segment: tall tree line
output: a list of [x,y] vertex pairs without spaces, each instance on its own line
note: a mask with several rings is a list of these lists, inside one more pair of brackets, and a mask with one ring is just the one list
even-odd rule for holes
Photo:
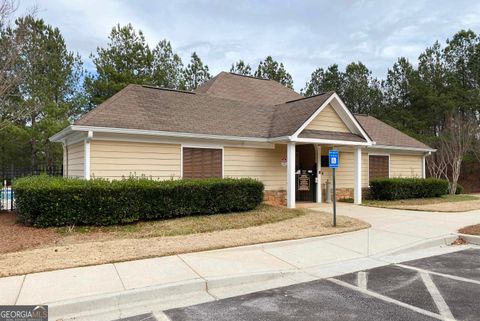
[[429,171],[432,176],[449,179],[450,183],[450,193],[455,192],[462,162],[466,159],[480,159],[480,37],[471,30],[462,30],[457,33],[442,46],[438,41],[421,53],[415,66],[406,57],[400,57],[387,72],[386,78],[382,80],[376,79],[368,68],[360,62],[354,62],[346,66],[344,72],[335,64],[324,69],[320,68],[313,72],[303,91],[307,96],[331,90],[336,91],[354,113],[365,113],[373,115],[406,132],[437,149],[436,153],[427,158]]
[[[106,45],[98,48],[89,56],[95,67],[95,72],[87,73],[79,54],[68,50],[60,30],[29,14],[15,20],[11,19],[15,10],[13,0],[0,0],[0,47],[3,53],[0,58],[0,172],[11,167],[35,167],[40,164],[51,166],[61,164],[61,146],[49,142],[48,137],[65,127],[72,121],[112,96],[129,84],[143,84],[182,90],[193,90],[211,78],[209,68],[194,51],[185,64],[166,38],[151,48],[141,30],[136,30],[131,24],[113,26]],[[478,121],[480,113],[480,37],[470,30],[461,30],[443,44],[437,42],[426,48],[414,64],[402,56],[388,70],[384,79],[377,79],[361,61],[352,62],[342,69],[336,64],[314,70],[301,92],[307,96],[329,91],[336,91],[354,113],[371,114],[435,147],[444,146],[446,140],[455,130],[467,126],[457,126],[460,119]],[[268,56],[254,68],[242,59],[232,63],[230,71],[241,75],[259,77],[274,80],[289,88],[293,88],[293,79],[283,63]],[[468,150],[469,155],[480,154],[474,146]],[[478,144],[478,137],[474,137],[472,145]]]

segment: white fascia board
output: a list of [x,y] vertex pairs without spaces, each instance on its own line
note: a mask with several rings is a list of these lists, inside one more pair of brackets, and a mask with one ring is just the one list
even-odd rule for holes
[[293,137],[291,136],[280,136],[282,137],[277,137],[268,139],[269,142],[286,142],[284,143],[291,141],[293,141]]
[[213,139],[226,140],[244,141],[261,142],[269,142],[268,138],[247,137],[235,136],[228,136],[205,134],[186,133],[180,132],[175,132],[161,131],[149,130],[133,129],[117,128],[103,127],[85,126],[73,125],[70,126],[72,131],[88,131],[110,133],[133,134],[156,136],[172,137],[191,138]]
[[[358,121],[351,112],[346,106],[342,100],[338,95],[337,93],[332,94],[335,98],[337,103],[339,103],[342,108],[343,111],[354,126],[354,128],[358,130],[366,141],[373,144],[375,143],[370,139],[369,135],[365,132],[363,128],[359,123]],[[348,122],[345,122],[347,126],[348,126]]]
[[425,152],[427,153],[436,152],[436,149],[427,148],[423,148],[405,147],[399,146],[379,145],[373,145],[369,148],[392,150],[412,151],[417,152]]
[[304,122],[292,136],[295,140],[298,136],[316,117],[332,100],[334,97],[334,95],[332,94],[311,116]]
[[364,139],[370,144],[374,143],[363,129],[351,112],[348,109],[340,98],[335,92],[309,117],[309,119],[291,136],[296,139],[301,132],[321,113],[326,106],[334,101],[340,106],[342,112],[340,113],[336,110],[337,113],[342,120],[349,129],[353,132],[361,134]]
[[63,142],[63,141],[65,137],[66,136],[72,132],[72,125],[69,125],[69,126],[65,128],[59,132],[48,138],[52,142]]
[[324,139],[306,138],[295,138],[297,139],[292,139],[293,142],[306,143],[318,144],[331,145],[339,145],[358,146],[372,146],[372,144],[368,142],[355,142],[351,141],[335,140]]

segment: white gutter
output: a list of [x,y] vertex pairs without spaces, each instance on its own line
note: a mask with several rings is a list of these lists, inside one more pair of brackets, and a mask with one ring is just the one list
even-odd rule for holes
[[401,150],[410,151],[429,152],[435,152],[436,150],[437,149],[425,148],[406,147],[399,146],[381,145],[375,145],[370,147],[371,148],[384,149]]
[[309,143],[316,144],[323,144],[342,145],[363,146],[372,146],[373,144],[374,143],[366,142],[357,142],[353,141],[335,140],[326,139],[306,138],[295,138],[297,139],[292,139],[293,142]]
[[63,141],[65,137],[73,132],[100,132],[105,133],[132,134],[170,137],[205,139],[227,140],[234,141],[241,141],[271,143],[280,141],[287,142],[289,141],[294,142],[320,144],[348,145],[357,146],[366,146],[370,148],[385,149],[413,151],[426,152],[435,152],[436,149],[415,148],[396,146],[378,145],[374,142],[355,142],[351,141],[335,140],[308,138],[296,138],[293,136],[284,136],[272,138],[245,137],[237,136],[228,136],[205,134],[200,134],[179,132],[157,131],[152,130],[130,129],[121,128],[99,127],[75,125],[71,125],[49,138],[53,142],[59,142]]
[[89,132],[89,131],[105,133],[130,134],[144,135],[157,136],[170,137],[191,138],[212,139],[225,140],[240,141],[263,142],[269,143],[272,140],[268,138],[246,137],[238,136],[228,136],[205,134],[201,134],[178,132],[159,131],[149,130],[131,129],[119,128],[101,127],[87,126],[71,125],[48,139],[54,142],[60,141],[69,134],[74,131],[80,131]]

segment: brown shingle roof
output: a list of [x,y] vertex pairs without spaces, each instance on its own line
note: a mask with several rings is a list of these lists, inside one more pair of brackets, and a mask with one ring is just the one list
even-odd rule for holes
[[322,94],[309,97],[305,97],[275,106],[275,111],[273,115],[272,124],[270,132],[270,137],[279,137],[294,134],[310,117],[334,92],[329,92]]
[[273,105],[283,103],[287,101],[302,98],[302,96],[294,91],[280,84],[276,81],[224,72],[222,72],[194,90],[197,93],[201,93],[232,100],[236,100],[259,104]]
[[274,106],[255,105],[240,101],[227,100],[222,98],[188,92],[181,92],[137,85],[130,85],[74,123],[76,125],[164,131],[231,136],[268,138]]
[[[130,85],[75,122],[74,125],[161,131],[228,136],[264,138],[282,137],[294,134],[334,92],[330,92],[310,97],[303,97],[279,84],[273,86],[270,81],[224,73],[216,77],[222,79],[217,85],[215,81],[206,84],[203,88],[195,92],[178,91],[138,85]],[[429,148],[428,146],[371,116],[355,115],[358,121],[373,141],[380,145],[420,148]],[[252,84],[269,84],[262,88],[266,92],[264,101],[272,100],[274,95],[269,90],[274,87],[273,92],[293,99],[282,98],[281,104],[251,102],[246,100],[254,99],[261,91],[256,91],[246,96],[242,96],[241,91],[216,91],[214,95],[210,94],[211,88],[222,83],[226,78],[228,82],[233,79],[239,82],[233,88],[239,88],[244,84],[251,89]],[[331,133],[323,131],[316,132],[304,131],[300,137],[333,137]],[[359,142],[359,136],[352,134],[348,139]],[[232,98],[219,97],[218,93],[224,94]],[[339,139],[337,134],[333,139]]]
[[346,141],[361,142],[365,142],[367,141],[363,138],[355,134],[351,133],[337,132],[318,130],[304,130],[300,133],[299,137],[304,138],[313,138],[322,139],[337,140]]
[[374,117],[365,115],[355,115],[356,118],[372,140],[376,142],[377,145],[381,145],[401,147],[405,147],[426,149],[430,149],[430,147],[419,141],[411,137],[391,126],[381,121]]

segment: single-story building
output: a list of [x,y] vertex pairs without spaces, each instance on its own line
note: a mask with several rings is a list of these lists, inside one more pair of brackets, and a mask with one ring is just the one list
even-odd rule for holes
[[326,185],[332,182],[332,172],[328,165],[328,152],[332,149],[339,150],[339,167],[336,172],[337,198],[354,198],[355,203],[362,202],[362,188],[367,188],[371,179],[381,177],[425,177],[425,156],[435,150],[370,115],[353,115],[334,91],[309,97],[305,97],[274,81],[222,72],[192,92],[138,85],[130,85],[51,138],[54,142],[62,142],[64,150],[64,175],[70,177],[119,179],[133,175],[163,180],[167,179],[217,177],[249,177],[258,179],[265,184],[265,201],[295,207],[295,201],[320,202],[325,200]]

